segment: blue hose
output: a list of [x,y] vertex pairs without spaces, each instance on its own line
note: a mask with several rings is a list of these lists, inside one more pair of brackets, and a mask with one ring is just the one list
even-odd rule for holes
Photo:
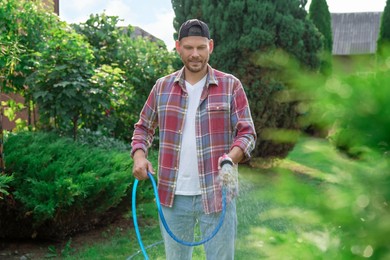
[[[159,216],[164,227],[169,235],[177,242],[184,245],[189,246],[197,246],[205,243],[212,239],[218,232],[221,227],[222,226],[226,211],[226,193],[225,188],[223,188],[222,211],[219,221],[217,226],[210,236],[198,242],[192,242],[184,241],[175,236],[167,224],[162,211],[158,194],[157,187],[156,183],[151,173],[147,172],[148,176],[152,183],[153,188],[155,196],[157,208],[158,210]],[[146,250],[143,244],[138,224],[136,212],[136,193],[138,184],[138,180],[136,178],[133,185],[132,196],[132,209],[133,221],[136,234],[141,250],[146,260],[149,260]]]

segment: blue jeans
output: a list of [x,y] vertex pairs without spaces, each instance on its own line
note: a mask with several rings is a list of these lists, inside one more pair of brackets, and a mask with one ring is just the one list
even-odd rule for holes
[[[162,206],[162,210],[168,226],[175,236],[182,240],[192,242],[194,241],[194,233],[196,223],[199,223],[200,231],[202,235],[202,239],[207,238],[212,233],[219,222],[221,213],[209,214],[204,214],[201,196],[187,196],[175,195],[174,204],[172,208]],[[234,258],[236,231],[237,233],[237,218],[235,200],[226,205],[226,213],[223,224],[216,236],[203,245],[205,250],[207,260],[233,260]],[[164,241],[167,260],[188,260],[192,259],[192,255],[193,247],[180,244],[171,238],[160,221],[160,227]],[[195,241],[202,240],[198,238]]]

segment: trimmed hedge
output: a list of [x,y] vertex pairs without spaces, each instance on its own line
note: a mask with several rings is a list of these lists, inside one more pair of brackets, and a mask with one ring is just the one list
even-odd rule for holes
[[12,175],[13,179],[9,184],[9,195],[0,201],[0,238],[14,238],[33,237],[49,239],[56,238],[62,238],[75,232],[89,229],[95,225],[110,222],[130,207],[130,190],[134,179],[132,175],[132,161],[128,152],[104,149],[78,143],[69,138],[60,137],[55,134],[31,132],[24,132],[10,135],[5,143],[7,174]]

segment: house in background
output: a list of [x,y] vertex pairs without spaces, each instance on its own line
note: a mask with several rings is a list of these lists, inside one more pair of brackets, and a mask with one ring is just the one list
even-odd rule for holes
[[52,11],[58,15],[59,15],[59,0],[43,0],[43,2],[47,8],[47,10],[51,10]]
[[151,34],[141,28],[137,26],[133,26],[134,31],[132,33],[131,37],[135,38],[138,37],[142,37],[147,39],[150,41],[154,42],[160,47],[166,48],[164,41],[159,38],[158,38]]
[[377,42],[379,34],[381,18],[382,12],[363,12],[359,13],[331,13],[331,21],[333,41],[333,47],[332,52],[334,63],[334,71],[351,72],[359,71],[359,64],[367,65],[367,62],[375,68],[375,55],[377,48]]
[[[133,31],[131,32],[130,36],[132,39],[136,39],[137,37],[141,37],[146,39],[157,44],[159,47],[166,48],[165,42],[156,37],[148,32],[137,26],[131,26],[133,27]],[[127,27],[120,27],[120,28],[125,34],[127,31]]]

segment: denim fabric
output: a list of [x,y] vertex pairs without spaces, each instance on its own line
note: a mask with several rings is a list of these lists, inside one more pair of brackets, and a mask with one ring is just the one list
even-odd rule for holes
[[[162,206],[162,210],[167,223],[171,230],[179,239],[191,242],[198,241],[210,236],[220,220],[220,213],[205,214],[203,208],[201,196],[187,196],[175,195],[174,204],[172,208]],[[237,233],[237,220],[235,200],[234,200],[226,206],[226,213],[223,224],[216,236],[206,243],[204,245],[207,260],[233,260],[234,258],[236,231]],[[160,221],[160,228],[164,239],[166,256],[166,260],[188,260],[192,259],[192,255],[193,247],[180,244],[170,237]],[[199,223],[202,238],[194,238],[194,231],[196,223]]]

